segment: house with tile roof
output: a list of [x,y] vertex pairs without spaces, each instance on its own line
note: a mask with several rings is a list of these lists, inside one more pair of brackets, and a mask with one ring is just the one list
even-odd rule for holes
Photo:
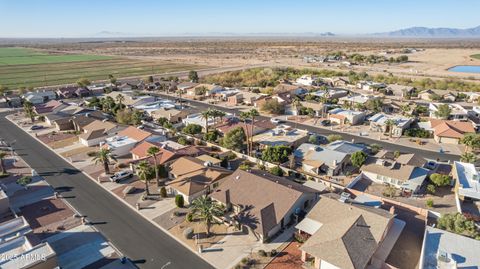
[[129,154],[131,149],[132,149],[139,143],[147,139],[151,139],[151,141],[156,141],[161,142],[163,138],[154,136],[149,132],[140,129],[133,126],[129,126],[120,132],[116,135],[108,138],[100,145],[107,148],[111,150],[114,155],[119,156],[123,156]]
[[129,163],[136,163],[143,160],[148,160],[152,165],[154,162],[152,158],[148,156],[148,149],[154,146],[158,147],[160,151],[156,156],[157,164],[167,165],[168,164],[183,156],[190,156],[194,157],[199,156],[206,152],[195,146],[185,146],[169,140],[161,142],[145,140],[134,147],[130,152],[132,155],[132,161]]
[[393,247],[405,224],[404,222],[394,219],[394,215],[385,210],[354,204],[347,204],[332,198],[322,197],[301,222],[296,227],[300,234],[306,235],[308,239],[300,248],[302,262],[313,260],[313,267],[318,269],[323,268],[360,269],[371,268],[383,268],[384,262]]
[[166,184],[170,192],[176,195],[180,194],[183,196],[186,203],[190,203],[197,198],[203,195],[207,195],[215,190],[226,176],[232,174],[232,171],[216,165],[215,166],[211,160],[204,160],[200,157],[192,157],[186,156],[178,159],[171,163],[169,175],[174,179]]
[[471,122],[456,121],[435,119],[430,119],[430,129],[433,130],[434,140],[438,143],[455,144],[459,144],[461,140],[466,133],[476,133],[475,129]]
[[282,177],[274,176],[263,171],[252,170],[248,172],[238,168],[234,173],[227,177],[223,182],[210,196],[214,200],[224,205],[227,211],[223,218],[226,223],[239,224],[248,227],[259,240],[264,241],[276,234],[288,224],[295,224],[302,215],[314,205],[318,198],[318,191]]

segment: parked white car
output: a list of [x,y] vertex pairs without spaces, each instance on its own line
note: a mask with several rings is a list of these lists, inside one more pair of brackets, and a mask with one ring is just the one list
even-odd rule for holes
[[270,119],[271,123],[275,124],[279,124],[284,122],[284,121],[278,118],[272,118]]
[[123,170],[116,173],[112,176],[110,177],[110,181],[113,182],[119,182],[127,178],[132,178],[133,176],[133,172],[129,170]]

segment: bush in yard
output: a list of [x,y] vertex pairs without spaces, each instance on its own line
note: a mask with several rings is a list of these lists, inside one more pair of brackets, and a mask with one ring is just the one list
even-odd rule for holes
[[193,135],[201,133],[202,129],[202,127],[200,125],[196,124],[189,124],[185,127],[184,127],[182,131],[187,134]]
[[434,202],[433,199],[427,199],[426,201],[426,205],[428,208],[432,208],[434,206]]
[[258,255],[262,257],[266,257],[267,255],[266,251],[264,250],[258,250]]
[[163,198],[167,197],[167,192],[165,187],[161,187],[160,192],[160,196]]
[[179,137],[177,141],[179,144],[184,145],[189,145],[190,143],[191,142],[184,137]]
[[270,168],[269,172],[274,175],[279,176],[283,176],[284,172],[279,166],[275,166],[275,167]]
[[341,140],[343,139],[341,135],[335,134],[330,134],[332,135],[328,135],[327,138],[328,142],[331,143],[335,141]]
[[187,228],[183,231],[184,238],[185,237],[187,239],[192,239],[194,234],[194,230],[190,227],[189,227]]
[[431,184],[428,184],[427,187],[427,192],[431,194],[435,194],[436,190],[436,189],[435,185]]
[[25,186],[29,184],[30,182],[31,184],[32,178],[29,176],[24,176],[22,177],[16,181],[16,183],[22,186]]
[[362,151],[357,151],[352,154],[350,158],[352,165],[356,167],[357,168],[359,168],[364,164],[368,157],[366,153]]
[[277,250],[276,249],[272,249],[270,253],[270,257],[275,257],[277,254]]
[[446,186],[450,185],[451,179],[451,177],[447,175],[443,175],[436,173],[431,175],[430,176],[430,180],[435,186],[440,187]]
[[179,194],[175,196],[175,202],[176,206],[180,208],[184,207],[184,199],[182,195]]
[[417,128],[410,128],[412,129],[407,129],[404,134],[409,137],[425,138],[429,138],[431,135],[429,131],[423,129]]
[[192,222],[193,220],[193,214],[192,213],[188,213],[186,216],[186,221],[188,222]]

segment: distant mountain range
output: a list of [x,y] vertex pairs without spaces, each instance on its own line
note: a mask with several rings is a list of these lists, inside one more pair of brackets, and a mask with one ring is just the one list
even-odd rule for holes
[[376,36],[389,37],[419,37],[442,38],[470,37],[472,38],[476,37],[480,37],[480,26],[476,26],[478,27],[465,29],[451,28],[437,28],[417,27],[413,27],[390,32],[378,33],[372,34]]

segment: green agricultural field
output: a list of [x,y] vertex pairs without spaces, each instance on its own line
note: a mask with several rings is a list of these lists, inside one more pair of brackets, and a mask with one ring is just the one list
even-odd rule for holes
[[476,59],[480,59],[480,54],[473,54],[475,55],[471,55],[470,57]]
[[24,48],[0,48],[0,85],[13,89],[21,87],[34,87],[74,83],[80,78],[84,77],[90,80],[106,80],[110,73],[118,78],[124,77],[139,76],[150,74],[156,74],[180,71],[196,70],[205,67],[189,64],[181,64],[166,62],[134,60],[125,58],[94,55],[70,54],[64,54],[60,53],[56,54],[46,53]]

